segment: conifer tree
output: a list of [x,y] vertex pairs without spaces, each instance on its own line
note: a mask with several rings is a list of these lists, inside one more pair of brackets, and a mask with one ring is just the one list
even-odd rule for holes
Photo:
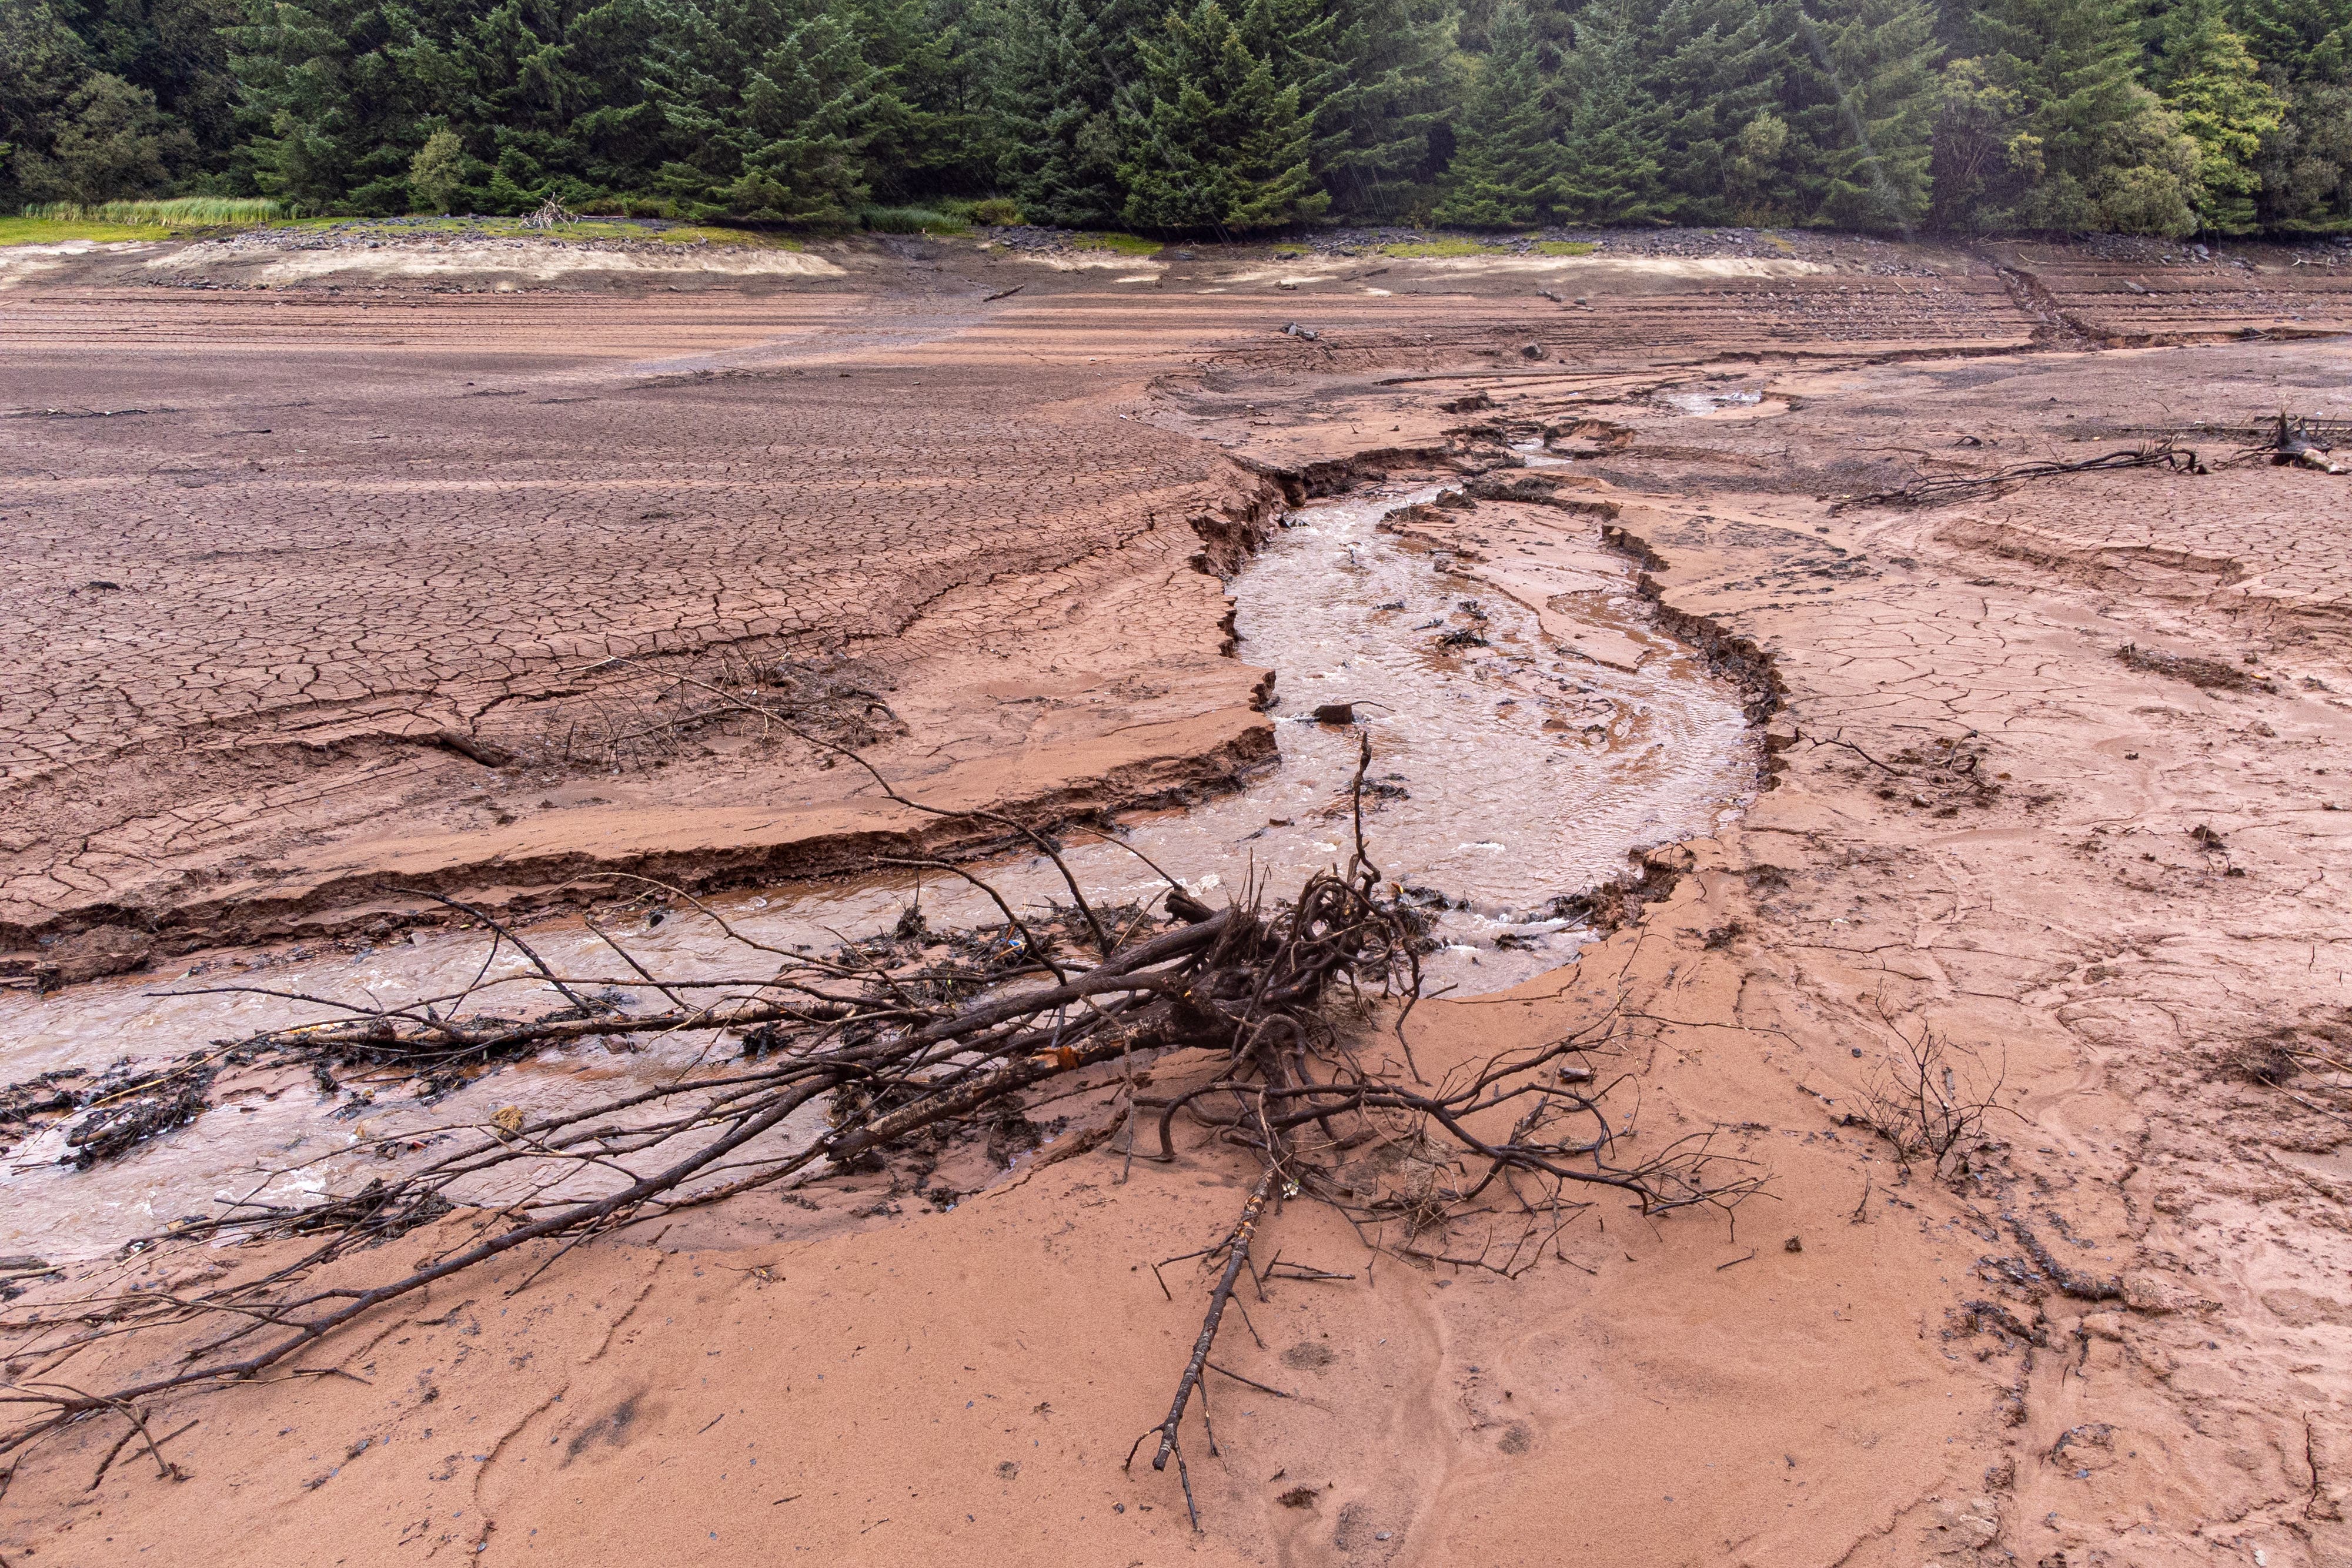
[[102,70],[87,75],[59,107],[47,155],[27,152],[18,162],[19,177],[36,197],[89,204],[161,193],[171,179],[173,163],[184,164],[195,152],[188,132],[160,111],[151,92]]
[[164,189],[215,185],[224,179],[236,136],[239,90],[221,29],[239,17],[239,0],[0,0],[0,211],[13,212],[22,201],[80,199],[73,193],[148,193]]
[[1738,144],[1748,123],[1778,105],[1789,45],[1788,0],[1664,0],[1641,38],[1644,93],[1660,110],[1657,153],[1666,199],[1664,214],[1687,224],[1729,221],[1737,204],[1755,209],[1784,205],[1779,148],[1769,127]]
[[1614,7],[1594,3],[1579,15],[1573,25],[1573,48],[1564,62],[1559,89],[1565,113],[1560,141],[1559,215],[1581,224],[1601,225],[1644,221],[1659,214],[1663,198],[1657,147],[1663,133],[1661,115],[1641,89],[1635,35]]
[[2257,213],[2264,226],[2332,228],[2352,221],[2352,0],[2231,0],[2226,12],[2231,27],[2241,34],[2283,105],[2281,124],[2265,135],[2255,165],[2260,183]]
[[1124,145],[1116,99],[1139,73],[1135,40],[1150,16],[1142,0],[1009,0],[997,104],[1004,144],[999,177],[1016,197],[1024,215],[1035,222],[1080,225],[1118,222],[1127,196],[1118,172]]
[[2240,234],[2254,227],[2259,178],[2255,167],[2264,139],[2280,129],[2285,107],[2277,93],[2262,81],[2257,65],[2240,36],[2230,28],[2218,0],[2183,0],[2166,19],[2157,87],[2199,151],[2199,179],[2194,205],[2202,228]]
[[2242,37],[2250,53],[2283,82],[2301,83],[2311,80],[2342,82],[2352,78],[2352,0],[2230,0],[2224,10],[2227,25]]
[[1002,14],[994,0],[855,0],[856,26],[866,61],[882,74],[864,150],[877,189],[894,200],[948,192],[975,193],[992,187],[1001,151],[990,103]]
[[1506,0],[1495,12],[1488,28],[1490,48],[1470,89],[1455,127],[1455,151],[1433,215],[1441,224],[1498,227],[1549,221],[1570,197],[1564,173],[1564,150],[1557,137],[1562,122],[1554,65],[1521,0]]
[[1156,36],[1137,40],[1141,77],[1121,99],[1126,156],[1118,172],[1128,192],[1123,215],[1139,227],[1241,232],[1285,225],[1323,211],[1328,196],[1315,188],[1309,160],[1313,120],[1301,105],[1299,85],[1280,86],[1268,54],[1253,49],[1234,16],[1216,0],[1199,0],[1189,12],[1171,8]]
[[1318,183],[1349,212],[1370,217],[1393,217],[1428,201],[1437,161],[1432,137],[1444,124],[1453,84],[1456,13],[1447,0],[1331,0],[1328,56],[1336,68],[1316,108],[1314,168]]
[[782,27],[762,28],[758,41],[770,44],[742,84],[742,120],[730,131],[740,149],[743,172],[727,190],[728,201],[738,214],[795,222],[843,222],[867,195],[864,146],[882,95],[880,72],[867,63],[845,17],[812,3],[798,14],[781,16]]
[[[1980,48],[1969,78],[1996,93],[2006,110],[2005,188],[1987,215],[1994,224],[2059,232],[2112,228],[2136,232],[2182,233],[2195,225],[2190,203],[2197,175],[2198,150],[2138,78],[2139,48],[2133,35],[2131,0],[1992,0],[1975,18]],[[1995,101],[1979,94],[1979,108]]]
[[1935,15],[1924,0],[1801,0],[1783,110],[1800,143],[1803,171],[1798,183],[1803,220],[1840,227],[1864,229],[1909,229],[1927,216],[1937,93]]

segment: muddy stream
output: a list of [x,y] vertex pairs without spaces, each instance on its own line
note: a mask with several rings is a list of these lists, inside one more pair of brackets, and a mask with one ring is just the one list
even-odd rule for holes
[[[1383,872],[1439,911],[1425,992],[1461,996],[1502,989],[1570,961],[1585,936],[1553,903],[1626,872],[1629,851],[1710,831],[1738,813],[1756,770],[1737,690],[1651,624],[1623,559],[1603,550],[1590,520],[1558,512],[1483,546],[1478,562],[1381,525],[1390,513],[1440,493],[1392,484],[1303,507],[1232,583],[1242,659],[1275,670],[1279,757],[1234,794],[1127,823],[1127,841],[1213,903],[1258,879],[1278,895],[1346,854],[1358,727],[1316,721],[1317,706],[1349,702],[1375,750],[1366,802],[1369,847]],[[292,1203],[389,1173],[376,1139],[432,1147],[437,1131],[482,1125],[509,1105],[535,1114],[646,1087],[738,1049],[732,1040],[667,1038],[550,1051],[429,1103],[397,1082],[326,1092],[306,1073],[224,1080],[212,1106],[190,1124],[86,1171],[64,1161],[70,1117],[0,1152],[0,1253],[87,1259],[226,1203]],[[318,1005],[258,995],[163,996],[173,987],[241,985],[362,1002],[461,991],[483,967],[484,934],[423,930],[373,949],[201,955],[173,969],[0,1000],[0,1083],[58,1070],[169,1058],[257,1031],[331,1016]],[[816,948],[890,927],[919,890],[910,879],[782,886],[714,897],[710,906],[762,943]],[[759,974],[755,959],[683,904],[624,937],[654,974],[679,979]],[[1067,857],[1093,899],[1114,904],[1156,896],[1166,885],[1136,856],[1099,840],[1075,845]],[[528,939],[560,974],[623,974],[620,960],[575,918],[530,926]],[[514,1014],[562,1005],[510,946],[499,952],[476,1007]],[[1003,917],[969,886],[932,877],[919,891],[929,924],[996,925]],[[1032,856],[983,871],[1017,909],[1062,892],[1050,863]]]

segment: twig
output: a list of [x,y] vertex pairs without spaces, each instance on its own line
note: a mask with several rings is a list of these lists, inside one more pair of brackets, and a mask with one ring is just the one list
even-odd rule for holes
[[[1252,1190],[1226,1245],[1228,1253],[1224,1269],[1211,1293],[1208,1309],[1192,1356],[1181,1376],[1168,1416],[1156,1429],[1160,1439],[1151,1468],[1163,1472],[1170,1458],[1175,1457],[1191,1521],[1196,1531],[1200,1529],[1199,1517],[1179,1440],[1179,1427],[1183,1413],[1199,1384],[1237,1278],[1247,1265],[1249,1249],[1265,1205],[1274,1187],[1275,1171],[1267,1169]],[[1137,1439],[1125,1463],[1129,1467],[1142,1441],[1153,1434],[1148,1431]]]

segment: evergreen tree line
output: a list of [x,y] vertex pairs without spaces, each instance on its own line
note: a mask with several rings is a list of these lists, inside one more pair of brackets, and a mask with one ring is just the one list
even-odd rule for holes
[[0,0],[0,205],[180,193],[271,194],[314,212],[518,211],[542,201],[808,225],[850,224],[877,205],[1003,195],[1033,222],[1234,234],[1328,218],[1493,227],[1643,223],[1832,226],[1872,230],[2213,232],[2352,229],[2352,0]]

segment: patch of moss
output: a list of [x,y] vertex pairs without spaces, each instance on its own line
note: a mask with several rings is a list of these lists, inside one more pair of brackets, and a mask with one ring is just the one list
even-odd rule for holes
[[1076,248],[1108,250],[1118,255],[1137,256],[1155,256],[1163,247],[1161,243],[1129,234],[1112,232],[1086,233],[1074,237],[1072,244]]
[[1549,256],[1581,256],[1596,253],[1599,247],[1595,243],[1578,241],[1543,241],[1536,244],[1533,248],[1538,254]]
[[1381,255],[1402,259],[1448,258],[1503,254],[1502,248],[1481,240],[1461,236],[1452,236],[1437,240],[1381,245],[1378,249]]

